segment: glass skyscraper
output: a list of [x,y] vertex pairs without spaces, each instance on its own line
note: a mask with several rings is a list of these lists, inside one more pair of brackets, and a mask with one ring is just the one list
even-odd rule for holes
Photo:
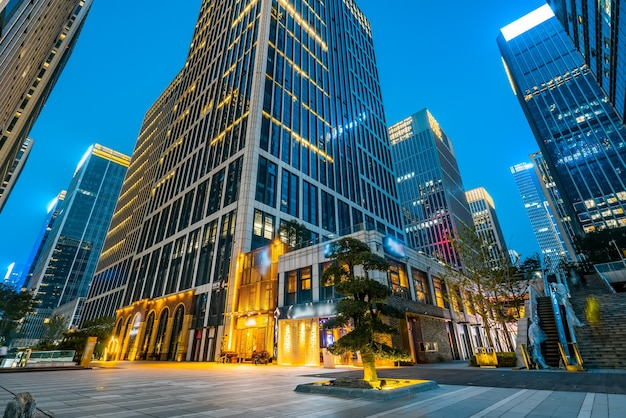
[[625,174],[626,164],[625,130],[621,119],[598,84],[593,74],[551,11],[550,7],[546,5],[502,29],[497,41],[515,92],[524,111],[548,166],[571,218],[579,224],[579,229],[586,233],[606,229],[626,226],[626,178]]
[[465,191],[451,141],[428,110],[424,109],[389,127],[389,134],[392,146],[398,190],[403,212],[408,242],[411,246],[456,268],[461,268],[460,260],[453,247],[450,238],[456,238],[463,223],[469,227],[473,227],[473,219],[466,200]]
[[27,137],[59,76],[71,54],[93,0],[56,0],[44,1],[6,0],[0,2],[0,182],[0,212],[20,172],[13,170],[24,165],[16,165],[26,143],[30,141]]
[[548,202],[543,194],[541,185],[532,163],[521,163],[511,167],[511,172],[515,180],[533,231],[540,249],[543,263],[545,268],[549,270],[554,271],[562,260],[571,260],[570,255],[566,249],[554,216]]
[[[508,262],[508,251],[501,227],[497,215],[493,199],[489,193],[482,187],[478,187],[467,191],[466,196],[469,208],[473,218],[473,223],[477,232],[483,241],[488,244],[488,252],[491,258],[490,263],[494,266],[500,266],[504,267]],[[502,254],[506,255],[504,260]]]
[[580,0],[576,1],[562,0],[547,0],[549,4],[577,49],[582,55],[587,66],[594,74],[598,83],[623,120],[626,116],[626,22],[623,18],[622,0]]
[[[34,272],[27,285],[41,301],[33,314],[26,317],[20,332],[24,345],[31,345],[42,337],[44,320],[50,317],[53,309],[87,295],[89,288],[119,194],[121,186],[131,158],[96,143],[89,149],[76,169],[64,200],[60,202],[59,211],[35,264]],[[77,318],[67,318],[75,325]]]
[[[146,116],[94,284],[85,307],[85,318],[95,318],[120,308],[114,334],[120,337],[119,357],[199,360],[214,359],[223,346],[271,347],[274,331],[273,311],[277,300],[276,276],[260,287],[241,292],[241,286],[255,287],[250,283],[240,283],[238,273],[250,252],[270,245],[284,222],[295,220],[308,229],[311,241],[320,241],[368,227],[404,239],[370,25],[353,0],[333,0],[318,2],[276,0],[204,1],[202,5],[185,67]],[[130,177],[145,184],[147,193],[132,199]],[[125,224],[121,212],[133,213],[132,220]],[[133,231],[131,237],[120,232],[124,230]],[[239,294],[249,297],[244,304]]]

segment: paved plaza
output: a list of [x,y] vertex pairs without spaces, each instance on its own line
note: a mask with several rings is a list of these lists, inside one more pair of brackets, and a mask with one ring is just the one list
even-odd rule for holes
[[405,417],[621,417],[626,415],[626,374],[618,372],[517,371],[509,369],[475,369],[460,363],[406,367],[379,370],[379,376],[434,380],[439,384],[436,389],[387,401],[378,401],[294,392],[295,386],[338,376],[362,375],[362,370],[346,368],[328,369],[312,367],[292,367],[240,364],[140,362],[120,362],[116,363],[94,363],[93,369],[75,370],[13,372],[0,372],[0,413],[15,393],[30,392],[36,399],[39,417],[75,418],[80,417]]

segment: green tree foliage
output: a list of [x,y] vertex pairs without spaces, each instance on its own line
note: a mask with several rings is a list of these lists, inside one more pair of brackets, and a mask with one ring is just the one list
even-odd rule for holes
[[20,322],[25,316],[32,312],[40,301],[29,291],[25,291],[17,292],[11,287],[5,284],[0,284],[0,343],[7,344],[11,341]]
[[65,316],[61,315],[54,315],[48,322],[44,324],[44,334],[40,345],[46,349],[55,347],[59,343],[62,338],[64,334],[68,329],[68,320]]
[[307,229],[305,225],[300,223],[295,219],[281,223],[279,230],[279,235],[282,241],[286,243],[291,249],[301,249],[311,244],[311,232]]
[[[397,330],[384,322],[385,317],[404,317],[404,313],[384,303],[392,293],[388,287],[369,277],[369,271],[388,271],[389,265],[383,258],[372,253],[368,245],[354,238],[346,237],[332,242],[329,257],[337,262],[324,272],[323,279],[325,283],[334,285],[337,292],[346,296],[337,303],[338,315],[326,324],[327,328],[350,328],[350,332],[339,339],[328,349],[331,353],[338,355],[360,351],[364,369],[364,380],[375,384],[379,382],[375,366],[375,359],[411,360],[406,353],[387,344],[392,334],[397,334]],[[361,267],[362,275],[356,275],[358,266]]]
[[65,333],[65,337],[59,346],[59,348],[70,349],[76,350],[77,353],[82,353],[89,336],[94,336],[98,338],[94,352],[94,356],[99,357],[102,355],[107,342],[112,334],[115,322],[115,318],[105,316],[86,321],[80,329],[76,330],[71,330]]
[[[491,330],[499,323],[503,329],[507,330],[507,323],[517,320],[521,316],[521,311],[527,292],[530,276],[520,275],[518,269],[511,266],[509,255],[499,250],[498,263],[493,263],[493,243],[485,242],[479,235],[474,227],[463,224],[459,230],[456,238],[452,238],[452,244],[463,262],[463,271],[459,272],[449,267],[445,280],[449,288],[456,289],[463,289],[463,293],[480,317],[485,328],[489,346],[494,346]],[[523,262],[526,268],[533,269],[538,262],[538,254],[535,259],[531,257]],[[506,344],[511,350],[512,346],[509,334],[505,332]]]

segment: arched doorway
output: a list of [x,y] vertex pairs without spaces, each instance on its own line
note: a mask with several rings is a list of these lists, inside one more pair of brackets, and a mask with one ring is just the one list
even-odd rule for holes
[[169,314],[169,308],[164,308],[160,316],[155,340],[153,350],[154,355],[156,360],[160,360],[162,355],[164,351],[165,343]]
[[139,344],[140,350],[137,358],[140,360],[146,360],[147,358],[153,331],[154,329],[155,315],[154,311],[149,314],[146,322],[146,326],[145,330],[143,334],[143,341]]
[[177,360],[177,355],[179,350],[181,334],[183,325],[184,313],[184,305],[179,305],[174,315],[172,327],[172,331],[171,335],[169,348],[168,353],[168,360]]

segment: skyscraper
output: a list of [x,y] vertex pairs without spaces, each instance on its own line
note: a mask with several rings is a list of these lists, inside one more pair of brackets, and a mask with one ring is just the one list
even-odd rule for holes
[[32,149],[33,141],[31,138],[26,138],[23,143],[13,163],[9,168],[3,180],[0,184],[0,211],[1,211],[8,198],[8,197],[24,166]]
[[578,1],[556,0],[547,0],[549,4],[577,49],[582,55],[587,66],[595,76],[598,83],[620,115],[622,119],[626,118],[626,73],[623,68],[626,63],[626,22],[622,17],[622,0],[582,0]]
[[36,239],[33,247],[27,259],[19,281],[20,288],[30,282],[36,268],[36,264],[44,247],[53,225],[59,213],[62,201],[65,199],[66,191],[64,190],[48,205],[46,217],[42,225],[42,227]]
[[[27,316],[21,331],[21,336],[29,343],[35,342],[42,336],[44,320],[50,316],[53,309],[87,295],[110,221],[129,162],[129,157],[97,144],[89,149],[76,169],[65,198],[62,202],[57,216],[35,264],[34,272],[27,286],[41,301],[33,315]],[[75,323],[76,318],[66,318]]]
[[499,266],[505,267],[508,263],[508,252],[506,244],[498,218],[496,213],[494,201],[487,191],[482,187],[477,187],[466,192],[466,196],[470,211],[472,213],[473,221],[476,231],[484,242],[488,243],[488,248],[491,259],[490,261],[494,267]]
[[473,226],[472,216],[467,203],[464,187],[451,142],[436,120],[426,108],[389,127],[389,134],[392,145],[398,192],[404,214],[407,237],[410,246],[442,260],[454,267],[460,267],[460,260],[453,247],[450,238],[457,237],[462,224]]
[[560,191],[557,186],[546,161],[541,152],[536,152],[529,156],[544,196],[550,208],[553,219],[560,235],[560,238],[568,254],[568,260],[576,261],[578,257],[575,247],[575,240],[577,235],[579,235],[579,226],[577,222],[573,221],[566,207]]
[[[5,181],[14,168],[27,137],[61,72],[70,56],[93,0],[55,0],[45,1],[5,0],[0,2],[0,89],[1,93],[0,98],[0,181]],[[0,210],[15,181],[16,177],[12,181],[0,187]]]
[[579,224],[579,229],[586,233],[606,229],[626,226],[626,162],[625,129],[621,119],[598,84],[593,74],[551,11],[550,7],[546,5],[502,29],[497,41],[515,92],[531,127],[543,156],[548,166],[571,218]]
[[[128,177],[147,179],[150,189],[145,199],[130,202],[128,208],[118,205],[118,211],[132,211],[142,223],[135,243],[112,230],[98,270],[97,284],[86,303],[85,316],[98,317],[120,298],[115,334],[120,339],[119,355],[124,358],[214,359],[223,346],[272,347],[277,287],[274,275],[243,304],[237,274],[245,254],[269,245],[286,222],[296,220],[309,231],[311,241],[323,240],[367,227],[404,239],[370,27],[353,0],[317,2],[275,0],[203,1],[187,60],[177,79],[146,116]],[[132,247],[132,259],[119,252]],[[134,165],[142,157],[147,163]],[[149,156],[154,151],[154,167]]]
[[528,163],[520,163],[510,168],[513,175],[526,210],[532,228],[541,252],[544,267],[550,270],[556,269],[562,259],[571,260],[570,256],[566,249],[551,209],[544,195],[538,178],[532,164]]

